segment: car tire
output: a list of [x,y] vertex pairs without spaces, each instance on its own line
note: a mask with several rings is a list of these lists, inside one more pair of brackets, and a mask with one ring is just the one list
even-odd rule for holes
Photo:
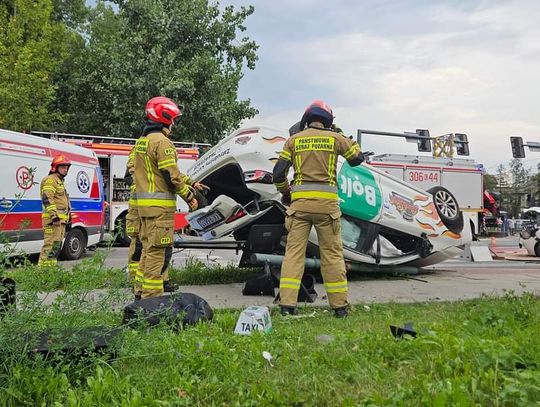
[[459,233],[463,230],[464,224],[463,214],[460,210],[459,205],[455,197],[444,187],[436,186],[426,191],[433,195],[433,201],[439,216],[444,225],[452,232]]
[[534,249],[536,257],[540,257],[540,242],[537,242]]
[[131,240],[127,233],[126,226],[126,212],[117,218],[115,222],[115,227],[114,232],[115,238],[115,242],[122,247],[129,247]]
[[61,253],[61,258],[67,260],[76,260],[80,258],[86,251],[87,239],[85,233],[79,228],[72,228],[67,234],[65,238],[63,247]]

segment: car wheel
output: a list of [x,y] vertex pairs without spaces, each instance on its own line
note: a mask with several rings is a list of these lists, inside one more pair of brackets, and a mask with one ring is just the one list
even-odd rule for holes
[[61,257],[66,260],[76,260],[80,258],[86,250],[87,240],[85,235],[83,231],[78,228],[74,228],[69,231],[66,236],[65,239],[61,254]]
[[129,247],[131,240],[127,233],[126,226],[126,213],[117,217],[115,224],[115,228],[114,232],[115,238],[115,242],[119,245],[123,247]]
[[540,242],[537,242],[535,246],[535,251],[534,249],[536,257],[540,257]]
[[460,210],[459,205],[456,199],[446,188],[437,186],[426,191],[432,194],[434,203],[439,216],[444,225],[451,231],[455,233],[460,233],[463,229],[464,224],[462,212]]

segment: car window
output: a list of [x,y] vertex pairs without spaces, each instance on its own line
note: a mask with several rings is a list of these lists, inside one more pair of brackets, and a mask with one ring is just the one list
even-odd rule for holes
[[379,230],[379,225],[374,224],[355,218],[353,218],[347,215],[343,215],[341,219],[341,233],[343,244],[346,247],[354,251],[366,254],[369,254],[370,250],[371,249]]
[[402,254],[411,254],[417,252],[420,245],[422,239],[416,236],[415,236],[400,232],[400,231],[388,228],[381,228],[380,232],[381,240],[383,238],[396,249],[402,252]]

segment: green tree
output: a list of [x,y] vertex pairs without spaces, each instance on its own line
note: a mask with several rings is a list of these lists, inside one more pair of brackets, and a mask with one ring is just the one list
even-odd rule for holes
[[529,181],[530,189],[529,201],[527,203],[528,206],[536,206],[540,205],[540,172],[537,172],[537,173],[530,177]]
[[511,216],[518,216],[521,211],[523,198],[526,196],[527,192],[526,185],[528,184],[529,176],[529,171],[525,169],[521,160],[516,158],[511,160],[509,163],[509,170],[511,178],[511,186],[512,191],[508,195],[508,210]]
[[507,170],[504,164],[499,164],[496,169],[497,189],[496,191],[491,191],[498,194],[497,198],[499,199],[497,203],[499,210],[506,210],[507,195],[508,183],[507,174]]
[[497,177],[491,174],[487,173],[483,175],[483,183],[484,189],[492,192],[497,190],[498,180],[497,182]]
[[78,32],[82,31],[89,15],[90,9],[86,5],[85,0],[53,0],[53,20],[57,22],[61,22],[71,29]]
[[185,106],[184,114],[173,134],[179,140],[216,142],[226,132],[238,126],[242,119],[252,117],[256,112],[248,100],[238,101],[237,89],[244,68],[255,69],[257,45],[247,37],[239,38],[238,34],[245,31],[244,21],[254,11],[253,7],[235,9],[230,6],[220,10],[218,3],[211,4],[206,0],[116,0],[118,12],[100,2],[92,12],[85,50],[74,57],[69,75],[59,84],[63,111],[69,118],[64,130],[125,137],[140,131],[146,101],[152,96],[165,95]]
[[61,120],[61,114],[52,107],[56,96],[56,88],[52,78],[67,54],[66,41],[66,29],[63,23],[54,20],[53,16],[54,12],[52,0],[9,0],[0,2],[0,127],[19,131],[31,128],[48,127],[51,122]]

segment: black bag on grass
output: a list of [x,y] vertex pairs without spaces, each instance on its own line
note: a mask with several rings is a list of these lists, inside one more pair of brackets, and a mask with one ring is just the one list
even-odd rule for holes
[[213,310],[205,300],[199,296],[191,293],[179,293],[171,295],[156,297],[138,300],[128,305],[124,309],[123,323],[131,327],[138,326],[144,323],[150,326],[154,326],[163,321],[173,326],[193,325],[199,322],[209,321],[213,319]]

